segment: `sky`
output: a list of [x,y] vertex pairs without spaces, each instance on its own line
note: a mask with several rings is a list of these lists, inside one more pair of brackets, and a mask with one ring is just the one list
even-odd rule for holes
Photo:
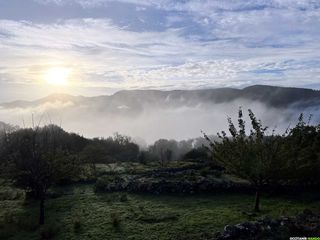
[[0,101],[11,101],[17,99],[33,99],[57,92],[89,96],[111,94],[122,89],[195,89],[225,87],[240,88],[256,84],[300,87],[320,89],[320,0],[315,0],[0,0]]

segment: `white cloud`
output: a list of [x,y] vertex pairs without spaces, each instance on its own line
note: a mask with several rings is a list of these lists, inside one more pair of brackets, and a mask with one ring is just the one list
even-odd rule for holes
[[[319,82],[319,54],[320,44],[317,40],[320,36],[320,2],[311,0],[222,0],[191,1],[147,0],[120,0],[116,1],[106,0],[36,0],[45,4],[73,4],[78,3],[85,7],[95,8],[105,6],[112,2],[117,2],[135,4],[137,12],[148,12],[150,8],[161,10],[166,21],[165,28],[145,31],[132,30],[127,26],[106,18],[58,19],[54,22],[44,23],[29,21],[0,20],[0,50],[2,58],[7,60],[0,63],[0,82],[37,83],[42,72],[51,65],[64,65],[76,69],[75,86],[123,88],[189,88],[231,86],[240,86],[258,83],[268,83],[278,85],[305,86]],[[141,20],[141,25],[148,24],[152,21],[156,24],[161,24],[158,19]]]
[[297,9],[304,10],[312,9],[316,9],[320,7],[320,3],[315,0],[189,0],[185,1],[165,0],[34,0],[34,1],[47,4],[49,3],[62,4],[78,3],[84,6],[98,6],[102,4],[113,2],[118,2],[149,6],[157,7],[162,9],[169,10],[192,11],[197,12],[199,9],[204,10],[202,13],[216,11],[221,10],[232,11],[247,10],[267,8]]

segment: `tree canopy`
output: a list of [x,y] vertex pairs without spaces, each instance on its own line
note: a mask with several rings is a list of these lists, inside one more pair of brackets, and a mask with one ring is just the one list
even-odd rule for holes
[[320,171],[320,135],[319,126],[312,126],[304,122],[302,114],[297,124],[294,128],[289,129],[283,134],[276,134],[274,129],[268,133],[268,127],[263,126],[261,121],[257,119],[252,111],[248,109],[248,114],[251,124],[251,128],[247,129],[243,116],[243,112],[240,107],[238,114],[238,128],[233,122],[231,118],[228,118],[229,134],[224,131],[218,134],[219,139],[213,142],[205,133],[204,136],[210,145],[208,148],[212,155],[213,160],[225,167],[227,172],[249,181],[256,189],[255,211],[259,211],[259,207],[260,191],[266,186],[274,186],[278,184],[290,184],[300,182],[313,184],[318,180],[317,175]]

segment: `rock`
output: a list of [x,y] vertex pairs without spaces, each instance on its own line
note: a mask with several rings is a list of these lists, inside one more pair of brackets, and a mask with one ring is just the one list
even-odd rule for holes
[[257,225],[250,222],[245,222],[241,225],[245,228],[246,233],[253,234],[254,234],[258,231],[258,227],[256,226]]
[[272,219],[270,222],[270,226],[271,228],[275,228],[280,225],[280,222],[278,220]]
[[305,236],[316,236],[320,235],[320,215],[315,214],[308,210],[305,210],[303,213],[294,218],[282,217],[278,219],[272,219],[269,217],[265,217],[259,220],[254,223],[250,222],[245,222],[241,224],[231,225],[225,226],[224,231],[218,234],[216,238],[218,240],[249,240],[266,239],[270,240],[285,239],[289,239],[290,236],[294,236],[298,235]]
[[266,225],[269,225],[271,222],[271,218],[268,216],[264,216],[266,217],[262,218],[262,222]]
[[246,230],[246,229],[243,225],[239,224],[236,224],[235,226],[239,232],[242,232]]

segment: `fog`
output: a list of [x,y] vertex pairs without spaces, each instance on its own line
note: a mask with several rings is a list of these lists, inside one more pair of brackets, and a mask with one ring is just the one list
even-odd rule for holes
[[[180,140],[194,138],[201,136],[201,130],[208,134],[213,135],[222,130],[228,130],[227,117],[230,116],[237,124],[237,114],[240,106],[247,114],[247,109],[252,109],[258,119],[262,120],[263,124],[269,126],[271,130],[275,128],[277,132],[281,133],[285,131],[289,124],[294,125],[302,111],[306,115],[313,113],[313,123],[319,123],[319,107],[313,107],[305,109],[300,109],[293,106],[285,109],[267,106],[263,103],[256,101],[251,101],[239,99],[231,102],[217,104],[200,102],[196,104],[171,104],[161,105],[148,102],[142,103],[137,107],[130,107],[126,105],[118,105],[113,109],[102,101],[96,101],[94,104],[85,102],[76,102],[72,100],[54,101],[43,102],[23,107],[19,106],[3,107],[0,108],[0,121],[24,127],[30,127],[33,125],[43,125],[52,123],[59,125],[68,131],[78,133],[86,137],[106,137],[112,135],[116,132],[130,136],[138,142],[141,143],[145,142],[149,144],[160,138]],[[250,123],[246,113],[246,123]]]

